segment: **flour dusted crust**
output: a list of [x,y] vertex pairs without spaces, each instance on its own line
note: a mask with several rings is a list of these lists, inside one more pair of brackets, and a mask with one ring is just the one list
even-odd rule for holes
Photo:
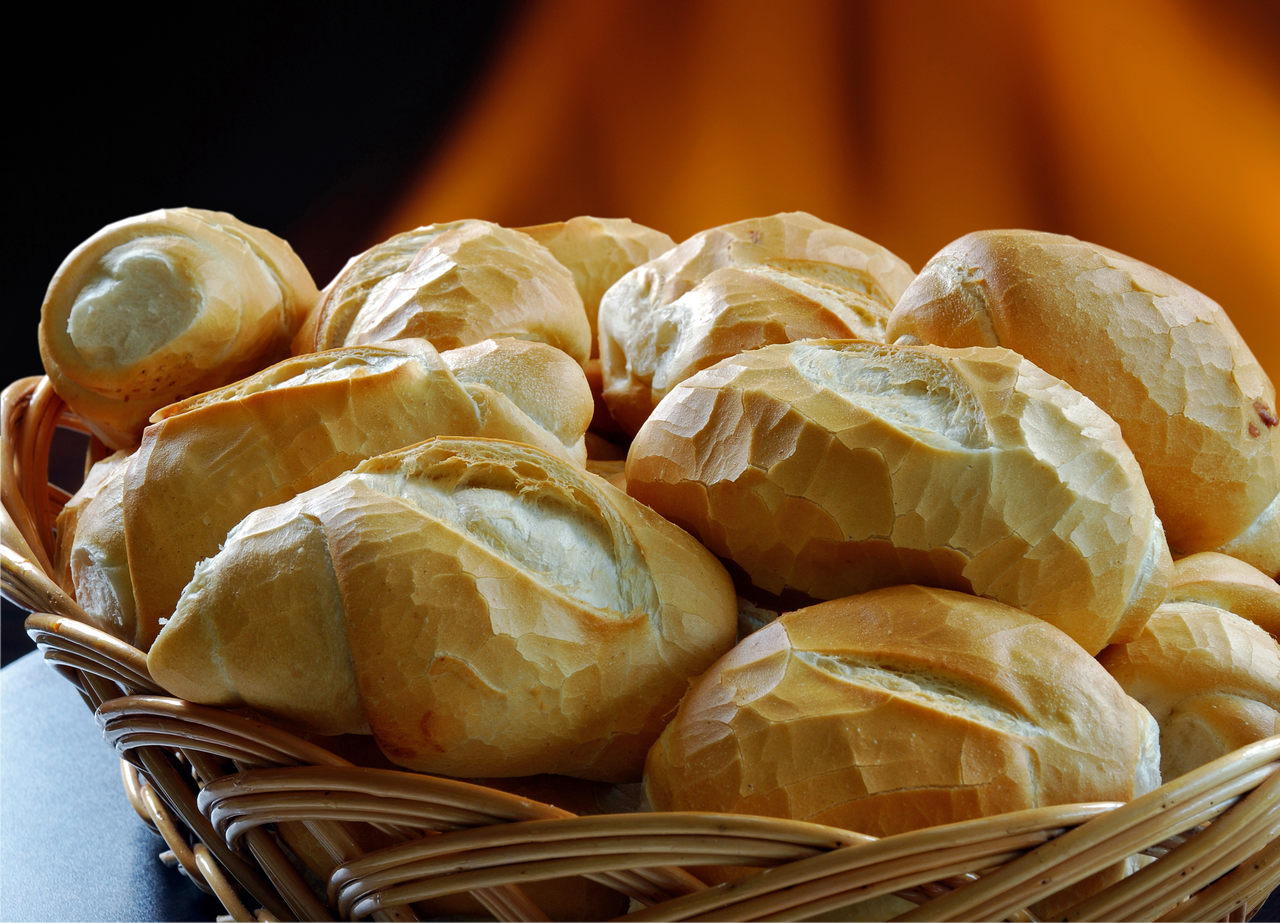
[[285,241],[230,214],[199,209],[181,208],[156,210],[109,224],[84,241],[64,260],[50,282],[42,308],[38,345],[45,369],[56,391],[112,449],[135,446],[151,413],[166,404],[237,379],[289,355],[290,343],[317,298],[316,286],[305,266]]
[[727,359],[679,384],[658,406],[632,443],[625,470],[629,492],[698,536],[708,547],[736,566],[755,587],[771,594],[799,593],[810,599],[829,599],[901,581],[966,590],[1016,606],[1047,620],[1095,653],[1113,638],[1132,638],[1168,588],[1171,558],[1139,469],[1113,421],[1082,395],[1009,350],[895,346],[853,341],[810,341],[770,346]]
[[952,346],[1003,346],[1014,350],[1087,395],[1118,422],[1142,468],[1172,548],[1180,554],[1222,549],[1273,576],[1280,575],[1280,431],[1275,388],[1221,307],[1205,295],[1173,277],[1123,254],[1063,235],[1021,230],[994,230],[971,233],[946,246],[928,262],[892,311],[888,339]]
[[443,351],[489,339],[509,337],[543,342],[559,348],[583,365],[591,354],[591,327],[571,272],[530,236],[486,221],[468,219],[422,227],[393,237],[352,258],[321,293],[320,298],[292,345],[295,354],[347,345],[364,345],[404,338],[424,338]]
[[1196,602],[1174,601],[1160,605],[1136,640],[1104,650],[1098,659],[1128,693],[1145,706],[1160,724],[1163,774],[1167,781],[1246,745],[1280,733],[1280,644],[1259,626],[1224,609]]
[[1160,785],[1155,722],[1093,659],[1060,631],[1011,607],[952,591],[897,585],[784,614],[744,640],[698,678],[646,760],[646,795],[655,810],[726,811],[804,819],[880,836],[1028,807],[1090,801],[1126,801]]
[[[409,768],[466,777],[555,773],[612,781],[638,780],[645,756],[689,682],[734,642],[737,618],[732,583],[720,563],[688,535],[586,470],[531,446],[499,440],[440,438],[372,459],[281,506],[252,513],[232,532],[221,551],[201,566],[147,657],[154,676],[173,692],[194,701],[239,702],[306,721],[315,692],[308,659],[317,648],[330,656],[349,645],[350,673],[326,672],[322,686],[351,713],[354,699],[387,758]],[[240,588],[262,586],[296,566],[307,575],[333,570],[335,591],[319,611],[304,578],[285,574],[280,585],[288,589],[262,603]],[[273,546],[300,550],[279,557],[260,552]],[[338,676],[347,676],[345,699]]]
[[[598,321],[604,398],[614,419],[630,434],[635,433],[661,397],[691,369],[701,368],[742,349],[806,337],[855,336],[882,340],[889,310],[914,276],[909,266],[886,248],[862,236],[800,211],[725,224],[699,233],[621,277],[601,298]],[[732,268],[738,271],[727,275],[718,271]]]
[[[167,407],[146,430],[141,445],[129,460],[123,498],[128,556],[137,607],[139,647],[146,648],[171,612],[199,560],[214,554],[228,531],[253,509],[282,502],[349,469],[362,459],[442,434],[491,436],[531,442],[580,463],[586,459],[583,438],[592,400],[581,367],[561,351],[541,343],[493,341],[447,361],[425,340],[403,340],[382,345],[338,348],[287,359],[239,382]],[[537,404],[537,419],[523,411],[533,394],[556,398]]]

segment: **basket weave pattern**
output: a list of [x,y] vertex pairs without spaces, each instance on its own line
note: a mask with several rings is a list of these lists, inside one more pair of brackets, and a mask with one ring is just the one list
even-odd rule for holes
[[[1038,808],[877,839],[821,825],[764,817],[679,813],[582,815],[481,785],[355,763],[260,717],[174,699],[150,678],[142,652],[92,627],[54,575],[54,522],[69,493],[49,480],[50,447],[57,429],[85,431],[41,376],[16,381],[3,392],[3,595],[30,612],[26,628],[49,664],[77,688],[109,743],[122,755],[122,787],[140,816],[169,846],[161,857],[219,899],[232,919],[418,919],[425,901],[466,894],[496,919],[547,919],[547,909],[530,896],[533,882],[582,877],[631,899],[627,920],[800,919],[891,893],[916,905],[899,920],[1034,919],[1031,909],[1082,879],[1138,856],[1131,873],[1069,907],[1059,919],[1245,920],[1280,883],[1280,736],[1243,748],[1128,804],[1096,803]],[[729,885],[707,887],[688,870],[707,865],[746,867],[751,873]],[[101,450],[90,439],[87,463]],[[298,834],[314,848],[300,851]]]

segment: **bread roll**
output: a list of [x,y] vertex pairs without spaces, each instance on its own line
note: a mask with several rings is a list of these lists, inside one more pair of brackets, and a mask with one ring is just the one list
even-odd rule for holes
[[528,235],[490,222],[471,219],[423,227],[394,237],[351,259],[326,288],[293,344],[295,354],[347,345],[367,345],[406,337],[426,339],[442,351],[490,339],[507,337],[544,342],[563,350],[581,364],[589,357],[592,339],[588,319],[570,271]]
[[[633,435],[664,393],[684,375],[744,348],[815,336],[864,336],[880,341],[890,308],[914,276],[909,266],[887,249],[855,233],[800,211],[727,224],[703,231],[620,278],[602,297],[598,318],[604,398],[615,421]],[[764,273],[773,284],[752,284],[745,273]],[[710,280],[710,275],[729,266],[739,273]],[[667,356],[672,349],[682,354],[674,361]]]
[[[732,582],[717,560],[682,531],[584,469],[537,448],[499,440],[439,438],[372,459],[285,504],[251,513],[229,534],[221,551],[201,564],[147,657],[152,675],[171,692],[192,701],[260,707],[302,722],[329,714],[363,714],[387,758],[408,768],[470,778],[556,773],[606,781],[638,781],[646,753],[693,677],[733,644],[736,619]],[[334,578],[320,606],[308,580],[331,566]],[[339,669],[343,647],[349,651],[350,672]],[[316,710],[318,693],[328,705]]]
[[94,464],[89,470],[84,481],[59,514],[56,521],[57,547],[56,575],[61,586],[74,597],[94,626],[131,644],[136,636],[136,610],[129,571],[123,517],[123,488],[128,456],[126,450],[119,450]]
[[1223,609],[1194,602],[1168,602],[1157,609],[1137,640],[1107,648],[1098,659],[1123,688],[1149,710],[1160,725],[1163,776],[1167,781],[1252,742],[1280,733],[1280,644],[1258,626]]
[[1173,578],[1166,601],[1197,602],[1226,610],[1258,625],[1280,641],[1280,583],[1245,562],[1217,552],[1202,552],[1175,560]]
[[1153,719],[1087,654],[1059,630],[1008,606],[953,591],[900,585],[827,602],[783,615],[740,643],[696,680],[647,758],[645,780],[646,797],[655,810],[723,811],[795,818],[880,836],[1036,806],[1093,801],[1127,801],[1160,785],[1157,733]]
[[39,347],[45,370],[57,392],[105,444],[113,448],[132,448],[153,411],[181,398],[231,382],[287,356],[292,339],[318,295],[308,270],[284,240],[225,213],[181,208],[158,210],[109,224],[81,244],[64,260],[49,284],[39,323]]
[[[483,435],[532,442],[580,463],[585,460],[584,433],[592,400],[580,366],[562,352],[545,344],[495,341],[455,358],[461,378],[426,340],[403,340],[381,346],[339,348],[289,359],[236,383],[160,410],[128,465],[123,500],[129,561],[138,613],[136,645],[145,650],[173,609],[197,562],[215,552],[230,528],[253,509],[279,503],[354,466],[360,460],[440,434]],[[538,403],[536,418],[521,409]]]
[[557,260],[571,271],[590,323],[592,339],[591,357],[598,357],[597,320],[600,299],[609,287],[628,271],[656,257],[675,246],[674,240],[665,233],[624,218],[600,218],[592,216],[578,216],[568,220],[518,228],[547,248]]
[[1280,575],[1280,430],[1274,386],[1220,306],[1183,282],[1125,255],[1066,236],[1022,230],[993,230],[968,234],[944,248],[929,261],[893,310],[888,331],[889,340],[918,341],[948,346],[1006,346],[1085,393],[1117,421],[1142,468],[1172,549],[1179,554],[1224,549],[1274,576]]
[[827,600],[894,583],[920,583],[973,592],[1024,609],[1060,628],[1094,654],[1113,638],[1132,638],[1166,592],[1172,566],[1169,552],[1136,463],[1114,422],[1082,395],[1009,350],[894,346],[852,341],[810,341],[765,347],[726,360],[684,381],[660,403],[631,445],[626,468],[628,492],[687,529],[766,593]]

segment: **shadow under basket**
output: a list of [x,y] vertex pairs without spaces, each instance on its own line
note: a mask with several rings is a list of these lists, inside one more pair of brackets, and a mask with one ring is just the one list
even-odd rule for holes
[[[30,613],[25,626],[50,666],[76,687],[106,739],[121,755],[123,789],[141,818],[167,841],[166,860],[177,863],[196,886],[216,895],[232,919],[413,919],[467,916],[508,920],[618,917],[629,920],[868,918],[887,909],[900,920],[1029,920],[1048,906],[1057,920],[1247,920],[1280,883],[1280,735],[1240,749],[1127,804],[1091,803],[1039,808],[877,838],[810,823],[755,816],[627,811],[581,814],[499,788],[372,765],[244,711],[201,706],[170,696],[150,678],[144,653],[94,627],[54,578],[54,522],[70,491],[50,481],[50,456],[56,431],[79,434],[80,468],[104,452],[40,376],[14,382],[4,391],[3,595]],[[710,866],[741,868],[730,884],[707,885],[692,872]],[[1111,883],[1082,890],[1077,883],[1101,873]]]

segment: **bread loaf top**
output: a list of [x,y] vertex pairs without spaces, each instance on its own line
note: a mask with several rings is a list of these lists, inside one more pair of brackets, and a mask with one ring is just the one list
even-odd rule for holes
[[[782,340],[782,325],[792,328],[788,336],[861,335],[878,322],[865,320],[891,307],[913,277],[910,267],[888,249],[864,237],[801,211],[730,223],[705,230],[621,277],[601,298],[598,321],[604,398],[613,416],[627,432],[634,434],[657,402],[675,382],[673,369],[688,362],[668,363],[666,353],[673,348],[702,353],[709,363],[730,354],[733,347],[748,348]],[[763,303],[752,318],[733,311],[734,290],[743,287],[740,276],[727,292],[712,286],[700,295],[693,291],[714,272],[730,267],[746,272],[768,272],[778,286],[752,294],[756,300],[779,297],[774,321]],[[723,348],[695,342],[722,327],[738,327]],[[706,314],[723,315],[720,320],[707,323]],[[809,312],[827,315],[806,321]],[[832,304],[848,305],[832,314]],[[842,329],[831,329],[837,316]]]
[[1176,601],[1161,604],[1135,640],[1105,649],[1098,660],[1124,689],[1150,711],[1160,725],[1163,775],[1167,781],[1227,753],[1280,732],[1280,644],[1257,625],[1226,610],[1196,602]]
[[[235,383],[162,409],[129,462],[124,497],[126,536],[138,616],[138,644],[145,649],[171,612],[196,563],[214,553],[229,530],[253,509],[278,503],[336,476],[363,459],[440,434],[486,435],[531,442],[580,462],[584,457],[583,436],[593,402],[582,370],[568,355],[545,344],[498,341],[455,360],[464,373],[460,380],[429,342],[409,339],[377,346],[346,347],[290,358]],[[530,394],[554,394],[558,399],[539,402],[536,420],[521,409]],[[501,390],[518,381],[515,398]]]
[[898,585],[786,613],[740,643],[696,680],[646,761],[646,796],[655,810],[729,811],[804,819],[880,836],[1038,805],[1130,799],[1160,785],[1155,721],[1087,654],[1059,630],[1008,606],[952,591]]
[[571,272],[544,247],[526,234],[485,221],[469,219],[419,228],[394,237],[351,259],[326,287],[292,346],[295,354],[349,345],[365,345],[403,338],[425,338],[442,351],[468,345],[487,339],[507,337],[545,342],[564,351],[582,365],[591,354],[591,327]]
[[600,218],[593,216],[577,216],[568,220],[518,228],[548,249],[556,259],[571,271],[590,323],[592,340],[591,357],[599,357],[597,325],[599,303],[605,291],[625,273],[674,247],[675,241],[663,232],[624,218]]
[[628,491],[686,528],[768,594],[801,593],[812,599],[829,599],[897,582],[920,583],[965,590],[1015,605],[1050,621],[1096,654],[1112,637],[1131,638],[1167,590],[1172,561],[1140,471],[1114,422],[1083,395],[1007,349],[953,349],[886,345],[844,340],[803,342],[765,347],[722,361],[679,384],[658,406],[632,442],[626,468]]
[[[216,555],[203,563],[150,652],[148,662],[158,680],[193,701],[240,702],[313,722],[308,658],[318,648],[330,663],[340,640],[350,662],[348,692],[325,699],[357,704],[387,757],[407,767],[465,777],[559,773],[606,780],[638,780],[643,758],[692,678],[732,645],[737,625],[733,586],[722,565],[690,536],[585,469],[534,447],[502,440],[439,438],[377,457],[289,502],[247,516]],[[322,575],[331,567],[337,607],[309,598],[299,573]],[[269,584],[292,591],[245,592],[243,588]]]
[[891,341],[926,342],[946,346],[1005,346],[1084,393],[1117,421],[1141,466],[1172,548],[1180,554],[1215,550],[1253,528],[1248,542],[1231,550],[1273,576],[1280,574],[1280,429],[1275,388],[1221,307],[1208,297],[1170,275],[1115,251],[1063,235],[1021,230],[993,230],[970,233],[943,248],[923,268],[892,311],[887,336]]
[[189,208],[157,210],[108,224],[78,246],[65,259],[50,282],[41,311],[39,346],[44,367],[56,391],[111,448],[132,448],[153,411],[169,403],[240,378],[288,355],[290,342],[317,298],[316,286],[305,266],[284,240],[225,213]]

